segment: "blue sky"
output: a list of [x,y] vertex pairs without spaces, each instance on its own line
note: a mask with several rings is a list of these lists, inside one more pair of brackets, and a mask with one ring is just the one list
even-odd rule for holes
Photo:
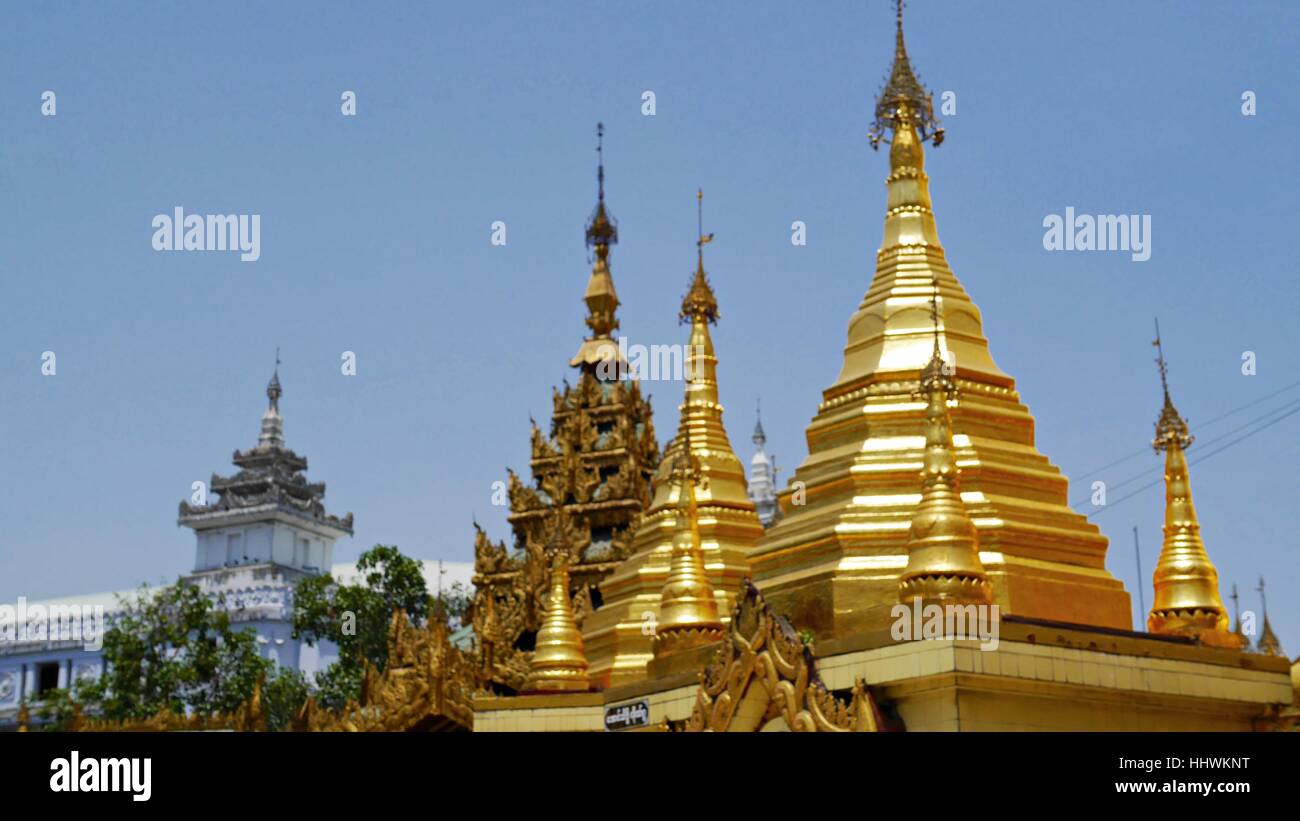
[[[715,336],[732,445],[747,459],[756,396],[785,478],[806,453],[803,431],[840,366],[847,324],[870,281],[882,227],[886,162],[864,139],[894,45],[889,2],[770,2],[469,4],[226,3],[212,9],[147,3],[8,4],[0,13],[0,495],[0,601],[120,588],[173,578],[193,563],[193,537],[174,520],[192,482],[229,469],[231,451],[255,444],[275,347],[282,346],[286,438],[327,484],[330,510],[356,512],[356,537],[338,547],[340,562],[381,541],[423,558],[471,559],[473,515],[498,539],[509,532],[490,492],[507,465],[527,471],[529,414],[542,421],[584,331],[581,297],[589,269],[581,229],[594,201],[593,124],[605,121],[608,201],[623,234],[612,258],[623,332],[643,344],[685,341],[675,313],[693,267],[696,186],[704,187],[709,268],[723,312]],[[1083,474],[1145,447],[1161,403],[1150,338],[1160,315],[1175,402],[1205,442],[1299,396],[1296,388],[1201,430],[1196,425],[1294,384],[1297,191],[1297,6],[1285,3],[1086,2],[981,4],[914,0],[907,9],[908,50],[928,87],[958,95],[944,145],[927,156],[940,233],[953,269],[981,308],[992,352],[1037,418],[1038,446],[1073,479],[1071,500],[1086,500],[1092,478],[1115,484],[1160,463],[1148,452],[1092,477]],[[1193,488],[1210,557],[1253,609],[1257,576],[1269,578],[1271,619],[1292,655],[1300,649],[1300,573],[1296,525],[1300,416],[1291,417],[1192,468]],[[243,264],[234,253],[155,253],[150,220],[180,204],[190,212],[261,214],[261,260]],[[1080,213],[1151,214],[1153,255],[1143,264],[1117,253],[1051,253],[1042,248],[1043,218],[1073,205]],[[1146,593],[1161,539],[1162,491],[1156,486],[1093,517],[1112,541],[1109,567],[1137,594],[1131,528],[1141,531]],[[675,430],[679,383],[650,384],[661,440]],[[342,91],[357,92],[358,117],[340,115]],[[808,224],[808,245],[790,245],[791,221]],[[40,95],[57,92],[57,117],[40,116]],[[340,354],[356,351],[358,376],[341,376]],[[507,222],[507,246],[489,243],[492,221]],[[44,350],[58,353],[58,376],[41,376]],[[1256,352],[1258,375],[1241,375],[1241,352]],[[1241,115],[1242,91],[1256,92],[1258,115]],[[655,91],[657,115],[641,116],[642,91]]]

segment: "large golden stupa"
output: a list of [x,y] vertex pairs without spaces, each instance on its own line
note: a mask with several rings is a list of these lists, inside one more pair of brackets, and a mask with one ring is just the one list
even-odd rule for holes
[[1164,401],[1153,445],[1166,456],[1166,527],[1146,633],[1132,630],[1129,593],[1105,568],[1107,539],[1067,503],[1067,479],[1035,446],[1034,419],[990,353],[979,310],[950,269],[938,236],[925,167],[925,143],[940,144],[944,135],[906,54],[900,7],[892,71],[876,107],[871,144],[889,144],[883,237],[873,278],[851,318],[842,365],[807,429],[808,455],[780,495],[780,519],[765,531],[746,492],[745,475],[725,430],[717,385],[726,372],[708,329],[719,317],[717,296],[705,270],[703,229],[697,243],[696,269],[680,308],[689,346],[679,429],[660,457],[647,400],[627,374],[614,337],[618,302],[608,261],[618,231],[605,206],[602,160],[597,206],[586,232],[596,258],[586,292],[588,335],[571,363],[578,382],[555,393],[550,435],[532,429],[532,483],[511,477],[513,550],[478,533],[472,634],[455,640],[442,624],[413,630],[399,613],[393,624],[388,670],[367,675],[364,701],[335,716],[312,710],[301,722],[308,729],[472,729],[477,731],[676,730],[896,731],[901,730],[1257,730],[1296,727],[1295,691],[1286,657],[1252,651],[1229,626],[1209,552],[1201,540],[1184,452],[1192,437],[1170,398],[1160,355]]

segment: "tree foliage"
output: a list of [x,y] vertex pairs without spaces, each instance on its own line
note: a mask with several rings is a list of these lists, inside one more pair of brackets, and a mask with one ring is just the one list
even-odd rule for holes
[[329,640],[338,648],[338,661],[316,675],[318,701],[327,708],[336,709],[359,696],[365,661],[382,671],[387,664],[388,630],[393,614],[399,609],[404,610],[414,624],[423,624],[429,613],[430,601],[420,561],[404,556],[396,546],[377,545],[361,555],[357,563],[362,582],[341,584],[328,575],[310,577],[299,582],[295,594],[294,637],[313,643]]
[[204,715],[235,710],[250,695],[256,682],[270,671],[271,662],[259,655],[255,633],[250,629],[236,629],[221,597],[210,597],[195,586],[179,582],[175,585],[153,589],[142,587],[137,595],[123,604],[103,638],[104,675],[97,680],[78,684],[73,694],[77,700],[103,718],[120,720],[143,719],[163,709],[172,712]]
[[334,710],[359,697],[365,662],[382,671],[387,665],[388,628],[396,610],[404,610],[413,624],[422,625],[432,616],[458,627],[472,599],[469,589],[457,582],[431,600],[419,561],[403,555],[396,546],[376,545],[359,557],[359,579],[342,584],[327,574],[305,578],[296,585],[293,636],[313,644],[328,642],[338,648],[338,659],[312,678],[259,655],[256,632],[233,624],[223,596],[211,596],[182,580],[170,587],[142,587],[135,596],[123,602],[103,640],[104,673],[97,681],[77,682],[73,689],[49,691],[33,706],[45,729],[65,729],[78,705],[96,718],[124,721],[148,719],[162,709],[178,714],[209,715],[234,712],[251,696],[258,681],[262,681],[261,700],[268,730],[289,729],[308,697],[314,695],[321,706]]

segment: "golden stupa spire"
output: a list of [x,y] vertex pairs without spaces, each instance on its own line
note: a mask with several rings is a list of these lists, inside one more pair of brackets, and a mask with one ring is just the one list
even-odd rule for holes
[[931,318],[934,330],[932,356],[920,376],[920,394],[928,402],[925,417],[925,449],[921,474],[922,497],[913,515],[908,540],[908,560],[899,582],[899,600],[906,604],[918,599],[927,603],[991,604],[992,600],[991,586],[979,557],[977,531],[961,499],[948,404],[957,394],[957,387],[944,360],[940,345],[939,330],[938,285],[936,280],[931,298]]
[[686,405],[718,405],[715,352],[708,325],[716,323],[719,317],[717,301],[704,269],[702,258],[702,247],[713,240],[713,234],[704,234],[702,230],[702,188],[697,193],[697,213],[700,226],[697,241],[697,266],[690,286],[682,301],[679,317],[680,322],[691,324],[691,333],[684,361],[687,380]]
[[1187,424],[1173,405],[1167,385],[1167,368],[1157,321],[1154,345],[1158,352],[1157,363],[1161,379],[1164,402],[1152,444],[1155,451],[1165,453],[1166,504],[1163,546],[1153,576],[1155,598],[1147,620],[1148,632],[1196,637],[1208,643],[1224,646],[1240,646],[1240,637],[1229,630],[1227,613],[1219,594],[1217,570],[1211,562],[1201,538],[1199,525],[1192,499],[1185,451],[1194,441]]
[[[681,305],[679,319],[691,329],[683,358],[684,396],[679,408],[679,427],[655,473],[651,503],[643,512],[632,540],[632,555],[599,584],[603,604],[583,622],[593,680],[606,687],[642,679],[656,653],[691,644],[693,640],[656,642],[645,629],[651,616],[658,626],[654,633],[663,635],[664,626],[725,623],[743,580],[752,573],[747,558],[765,532],[748,492],[744,467],[731,446],[724,423],[718,388],[718,364],[710,328],[719,318],[718,303],[702,262],[702,249],[713,237],[702,230],[702,192],[697,190],[697,262]],[[712,608],[699,600],[708,594],[694,582],[703,579],[716,602]],[[696,481],[683,482],[682,472],[689,465]],[[665,589],[674,603],[665,602]]]
[[610,336],[619,326],[616,314],[619,302],[610,271],[608,261],[610,246],[618,242],[617,223],[605,207],[604,195],[603,139],[603,123],[597,123],[598,181],[598,200],[585,232],[587,247],[594,249],[595,259],[584,297],[588,310],[586,322],[593,335],[585,339],[569,365],[576,367],[594,366],[602,361],[616,359],[618,348]]
[[682,430],[685,440],[673,468],[673,479],[679,486],[677,519],[673,537],[670,569],[661,593],[660,612],[657,627],[656,655],[719,640],[722,635],[722,626],[714,590],[708,578],[701,550],[695,490],[702,480],[699,462],[691,450],[688,426]]
[[591,689],[587,673],[588,668],[582,636],[577,628],[569,596],[568,547],[563,541],[563,523],[557,515],[555,532],[548,550],[550,554],[550,584],[541,626],[536,636],[534,653],[529,677],[524,687],[524,692],[565,692],[586,691]]
[[921,84],[913,70],[903,41],[902,2],[898,0],[895,52],[889,78],[879,94],[868,138],[874,150],[883,142],[890,145],[890,173],[886,179],[887,197],[883,239],[877,254],[877,274],[851,322],[843,367],[832,391],[846,390],[877,373],[915,370],[925,366],[929,350],[930,327],[923,321],[925,300],[937,279],[942,294],[945,319],[962,316],[962,322],[943,322],[944,346],[957,355],[962,371],[978,372],[986,381],[1011,382],[993,361],[981,329],[979,311],[948,267],[938,234],[925,166],[924,143],[940,145],[945,134],[935,114],[931,95]]

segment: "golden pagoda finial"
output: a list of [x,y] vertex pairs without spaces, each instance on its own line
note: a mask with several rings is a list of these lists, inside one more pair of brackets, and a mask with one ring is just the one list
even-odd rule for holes
[[660,613],[657,628],[656,655],[716,641],[722,637],[722,625],[713,588],[708,579],[701,551],[695,488],[703,479],[699,463],[691,448],[689,427],[682,427],[683,442],[672,471],[673,482],[679,486],[678,503],[670,569],[661,592]]
[[960,497],[959,476],[954,452],[948,401],[957,396],[957,387],[942,356],[939,337],[938,278],[932,282],[931,311],[934,337],[932,357],[921,373],[919,382],[920,394],[927,400],[925,447],[921,474],[922,497],[912,518],[908,541],[908,561],[899,583],[899,600],[905,604],[920,599],[923,603],[992,604],[991,587],[979,557],[978,534]]
[[604,198],[603,123],[597,123],[598,181],[598,200],[585,232],[587,247],[595,249],[595,258],[584,297],[588,310],[586,322],[593,335],[585,339],[570,363],[573,367],[594,367],[604,361],[617,359],[618,350],[610,335],[619,327],[616,312],[619,302],[608,264],[609,247],[618,242],[617,222],[607,210]]
[[1200,528],[1191,495],[1185,450],[1194,442],[1187,424],[1173,405],[1168,389],[1167,368],[1157,320],[1155,346],[1158,352],[1157,363],[1161,378],[1164,401],[1152,444],[1155,451],[1165,453],[1166,504],[1163,546],[1153,576],[1155,596],[1147,621],[1148,632],[1196,637],[1206,643],[1229,647],[1240,647],[1243,638],[1229,631],[1227,614],[1219,593],[1217,570],[1211,562],[1200,535]]
[[704,234],[702,230],[702,188],[697,191],[698,212],[697,267],[690,287],[683,300],[679,317],[681,322],[691,322],[697,318],[715,325],[719,316],[716,298],[708,281],[702,262],[702,250],[704,245],[712,241],[714,237],[713,233]]
[[913,70],[905,47],[903,31],[903,0],[896,0],[896,39],[894,59],[889,77],[877,100],[874,121],[869,132],[869,139],[874,150],[880,142],[893,142],[887,135],[892,131],[897,138],[914,130],[919,133],[920,142],[931,141],[937,147],[944,140],[944,130],[933,111],[932,96],[924,87]]
[[1258,652],[1268,656],[1281,657],[1287,658],[1279,640],[1273,630],[1269,621],[1265,593],[1265,580],[1261,575],[1256,591],[1260,594],[1263,618],[1263,627],[1256,645]]
[[1162,341],[1159,329],[1158,318],[1155,322],[1156,338],[1152,343],[1159,353],[1156,361],[1161,380],[1163,399],[1162,411],[1156,425],[1156,437],[1152,444],[1157,452],[1175,444],[1179,450],[1185,450],[1193,444],[1195,438],[1189,432],[1188,424],[1180,415],[1173,404],[1169,392],[1167,378],[1167,363],[1163,355]]
[[618,243],[617,224],[605,207],[603,153],[603,123],[597,123],[598,183],[598,201],[587,226],[585,235],[588,247],[595,247],[598,256],[607,255],[609,246]]
[[524,692],[580,692],[589,690],[588,667],[582,636],[576,625],[569,596],[568,547],[563,538],[563,524],[557,514],[555,531],[548,551],[550,555],[550,585],[541,626],[536,636],[534,653],[530,673],[524,688]]

